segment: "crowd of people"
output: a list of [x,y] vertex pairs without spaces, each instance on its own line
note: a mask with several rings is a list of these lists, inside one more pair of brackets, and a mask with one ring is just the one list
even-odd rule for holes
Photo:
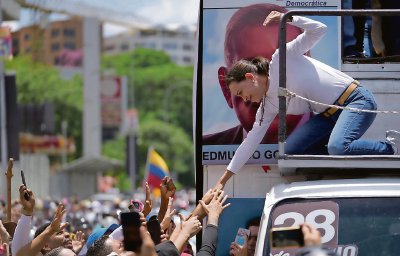
[[[180,212],[178,221],[174,217],[177,213],[173,203],[176,192],[176,188],[171,178],[165,177],[160,185],[161,197],[161,203],[157,211],[153,211],[153,202],[149,187],[146,183],[145,200],[131,200],[128,206],[111,218],[120,219],[121,213],[134,212],[140,216],[140,224],[135,234],[131,234],[132,230],[127,228],[122,222],[108,224],[92,229],[77,222],[68,222],[76,216],[83,215],[82,208],[77,208],[67,204],[59,203],[55,206],[55,211],[49,211],[48,215],[39,222],[36,220],[42,218],[36,211],[39,202],[34,193],[23,184],[19,189],[19,201],[14,203],[14,208],[19,204],[20,210],[15,230],[6,229],[0,220],[0,255],[29,256],[43,255],[48,256],[70,256],[75,255],[98,256],[118,255],[122,256],[135,255],[149,256],[162,255],[180,255],[185,256],[192,255],[205,256],[216,255],[218,235],[218,225],[221,214],[231,204],[226,202],[228,198],[221,186],[208,190],[186,218]],[[235,242],[231,242],[229,255],[234,256],[255,256],[255,247],[261,218],[257,217],[248,221],[246,227],[249,231],[244,244],[240,245]],[[197,253],[188,240],[201,231],[203,232],[202,244]],[[311,227],[304,235],[306,241],[312,241],[312,245],[318,245],[319,233]],[[132,241],[129,237],[137,237],[140,244],[136,251],[128,251],[124,249],[127,244],[127,240]],[[157,221],[160,230],[156,232],[147,225],[153,220]],[[153,237],[156,233],[160,237]]]

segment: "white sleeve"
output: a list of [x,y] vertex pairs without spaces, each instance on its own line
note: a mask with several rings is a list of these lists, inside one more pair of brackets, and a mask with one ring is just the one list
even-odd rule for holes
[[266,110],[272,110],[271,105],[264,105],[264,116],[263,120],[260,126],[260,119],[262,110],[261,109],[261,105],[257,112],[256,116],[255,121],[251,130],[248,134],[246,138],[241,144],[236,151],[230,163],[227,168],[230,171],[236,174],[245,164],[253,154],[259,145],[271,123],[277,114],[270,111],[269,112]]
[[123,238],[122,226],[120,226],[112,232],[109,236],[111,238],[115,240],[122,241],[123,241],[124,237]]
[[327,29],[326,25],[320,22],[307,18],[300,16],[293,16],[293,20],[289,23],[304,30],[304,32],[296,37],[296,38],[287,44],[287,53],[296,53],[302,55],[314,47],[326,33]]
[[30,235],[32,216],[27,216],[22,214],[17,224],[12,241],[11,248],[12,255],[16,255],[17,253],[20,249],[31,241],[30,236]]

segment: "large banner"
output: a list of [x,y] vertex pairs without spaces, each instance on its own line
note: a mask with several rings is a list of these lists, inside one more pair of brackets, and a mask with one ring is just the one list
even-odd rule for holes
[[[259,104],[255,103],[244,102],[241,98],[231,94],[223,77],[225,76],[235,60],[248,59],[259,56],[265,57],[269,59],[278,47],[278,24],[263,27],[262,24],[267,15],[274,10],[282,12],[287,10],[302,9],[340,9],[340,1],[336,0],[314,1],[305,1],[267,0],[262,2],[258,1],[226,0],[203,0],[202,19],[202,41],[198,65],[202,65],[202,93],[202,165],[228,164],[235,151],[252,127]],[[339,68],[339,53],[340,43],[339,18],[335,16],[313,16],[313,19],[320,21],[328,26],[328,32],[320,42],[308,53],[313,57],[335,68]],[[261,144],[248,163],[260,165],[277,163],[278,118],[277,116],[267,131]],[[287,116],[288,134],[301,125],[309,119],[310,114],[299,116],[295,115]],[[287,37],[290,41],[303,31],[289,24]]]

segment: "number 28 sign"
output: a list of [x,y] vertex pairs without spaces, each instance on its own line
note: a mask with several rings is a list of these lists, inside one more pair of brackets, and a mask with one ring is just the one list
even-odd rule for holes
[[283,227],[297,226],[306,222],[310,224],[315,228],[319,230],[322,236],[321,241],[325,246],[332,248],[336,247],[338,244],[338,235],[337,233],[338,227],[339,207],[337,203],[332,201],[322,201],[318,202],[310,202],[286,204],[278,206],[273,210],[272,219],[272,228]]

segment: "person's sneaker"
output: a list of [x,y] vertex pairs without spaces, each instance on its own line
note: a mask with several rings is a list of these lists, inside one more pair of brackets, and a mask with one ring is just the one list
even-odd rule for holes
[[394,151],[394,154],[399,154],[400,138],[400,132],[398,131],[393,130],[389,130],[387,131],[386,132],[386,141],[391,144]]

